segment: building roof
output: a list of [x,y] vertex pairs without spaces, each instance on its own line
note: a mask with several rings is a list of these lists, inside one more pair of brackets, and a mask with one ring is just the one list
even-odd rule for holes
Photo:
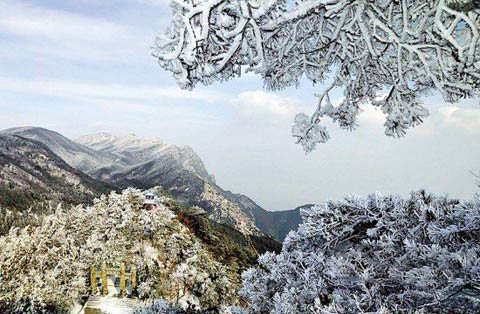
[[158,204],[155,193],[149,192],[145,192],[144,195],[144,204],[154,204],[154,205]]

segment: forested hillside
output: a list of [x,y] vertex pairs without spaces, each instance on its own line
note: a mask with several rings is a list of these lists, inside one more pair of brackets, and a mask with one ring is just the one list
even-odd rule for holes
[[237,292],[240,287],[240,275],[243,270],[256,263],[257,254],[270,250],[279,250],[278,244],[255,238],[247,238],[241,233],[227,226],[222,226],[183,207],[170,200],[156,210],[148,211],[142,209],[143,199],[140,190],[128,189],[121,194],[112,193],[99,199],[91,206],[80,205],[71,209],[61,208],[51,215],[45,217],[38,227],[31,226],[21,230],[12,230],[6,237],[0,237],[0,275],[2,282],[0,289],[0,309],[21,306],[25,300],[39,300],[57,311],[68,308],[75,302],[80,302],[83,295],[89,294],[88,271],[90,266],[106,261],[110,266],[122,263],[137,265],[139,286],[134,294],[142,299],[162,298],[186,307],[219,308],[223,306],[239,304],[240,300]]

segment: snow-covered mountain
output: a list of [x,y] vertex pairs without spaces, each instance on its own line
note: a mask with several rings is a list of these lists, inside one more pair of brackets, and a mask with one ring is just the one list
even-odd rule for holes
[[226,191],[216,184],[214,176],[209,173],[201,159],[190,147],[167,144],[159,137],[138,137],[134,135],[120,136],[104,133],[83,136],[73,141],[56,132],[41,128],[33,127],[24,127],[4,130],[0,134],[12,134],[35,140],[44,144],[53,152],[59,156],[70,166],[85,173],[98,180],[119,188],[133,187],[147,189],[156,186],[160,186],[173,197],[183,205],[200,207],[205,209],[210,218],[218,222],[228,224],[247,234],[258,234],[262,232],[274,237],[278,240],[282,240],[288,231],[297,226],[300,221],[300,217],[297,210],[283,212],[282,214],[266,211],[247,196]]
[[165,190],[182,204],[190,206],[198,206],[205,209],[211,218],[221,223],[226,223],[247,234],[258,234],[259,232],[252,218],[239,205],[227,199],[222,195],[226,192],[215,184],[214,178],[209,174],[200,158],[190,147],[170,145],[157,138],[142,138],[131,135],[123,137],[119,137],[104,133],[82,137],[76,142],[71,140],[56,132],[42,128],[32,127],[23,127],[4,130],[0,134],[11,134],[38,141],[44,144],[73,168],[77,169],[100,181],[109,183],[118,188],[135,187],[145,189],[161,185]]
[[213,176],[209,174],[202,161],[192,148],[187,146],[178,146],[167,144],[160,138],[147,138],[130,135],[121,137],[105,133],[82,136],[75,141],[97,151],[116,155],[127,161],[128,165],[120,169],[116,167],[107,166],[88,172],[92,176],[121,188],[132,186],[145,189],[155,186],[162,186],[167,192],[184,205],[193,206],[198,206],[206,210],[210,218],[222,223],[226,223],[234,226],[239,230],[247,234],[258,233],[259,229],[255,225],[254,219],[242,205],[234,199],[229,197],[229,192],[225,191],[216,184]]
[[53,194],[56,194],[63,189],[71,192],[75,190],[75,194],[79,194],[84,193],[94,195],[98,195],[110,191],[111,187],[96,180],[73,168],[41,142],[14,135],[4,134],[0,134],[0,184],[5,184],[14,185],[21,189],[29,189],[32,193],[32,187],[37,187],[48,191]]
[[[155,137],[138,137],[134,135],[122,136],[117,136],[107,133],[98,134],[83,136],[75,140],[79,143],[97,151],[105,153],[110,153],[121,157],[129,163],[131,169],[138,168],[138,166],[147,164],[153,160],[160,159],[170,158],[174,160],[183,168],[194,173],[203,178],[214,183],[214,177],[209,174],[202,161],[190,146],[177,146],[165,143],[161,138]],[[149,172],[155,172],[154,168]]]
[[20,127],[16,128],[12,128],[0,131],[0,134],[8,134],[17,135],[26,138],[36,140],[44,144],[57,155],[63,159],[69,165],[85,173],[88,173],[101,167],[123,168],[129,163],[121,157],[107,152],[100,152],[83,145],[77,143],[56,132],[38,127]]
[[296,228],[301,221],[299,208],[292,210],[274,212],[266,211],[247,196],[226,191],[217,185],[213,175],[209,174],[199,156],[188,146],[177,146],[165,143],[160,137],[139,137],[134,135],[122,136],[117,136],[107,133],[101,133],[81,137],[75,140],[79,143],[101,152],[114,154],[120,156],[129,163],[133,165],[117,171],[113,171],[108,167],[99,169],[91,173],[93,176],[121,187],[133,186],[148,188],[159,184],[167,188],[169,192],[177,198],[190,205],[196,205],[207,209],[213,219],[218,221],[241,225],[240,229],[247,228],[252,224],[261,231],[281,241],[289,231]]
[[[65,204],[74,204],[89,203],[93,198],[110,191],[114,188],[98,181],[71,167],[45,145],[37,141],[10,134],[0,134],[0,234],[5,233],[12,226],[20,226],[19,222],[25,222],[25,217],[21,217],[23,211],[29,209],[33,214],[41,212],[61,202]],[[5,210],[9,210],[10,215],[6,215]]]

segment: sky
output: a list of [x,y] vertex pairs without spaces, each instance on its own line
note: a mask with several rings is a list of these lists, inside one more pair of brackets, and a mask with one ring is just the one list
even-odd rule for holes
[[[425,189],[430,192],[469,200],[477,190],[472,172],[480,172],[480,107],[478,99],[455,104],[446,104],[438,94],[423,99],[431,114],[424,124],[409,131],[403,139],[393,139],[384,135],[384,115],[378,110],[366,104],[360,117],[359,128],[353,132],[344,131],[327,122],[331,140],[307,156],[291,136],[291,129],[296,112],[313,112],[315,102],[314,93],[321,91],[322,85],[313,86],[305,80],[297,89],[293,87],[280,92],[265,92],[261,79],[251,74],[232,81],[186,91],[179,89],[171,76],[158,66],[150,52],[156,36],[168,26],[171,15],[167,0],[1,0],[0,5],[0,129],[19,126],[39,126],[59,132],[72,139],[88,134],[107,132],[117,135],[157,136],[172,144],[192,146],[222,188],[247,195],[267,210],[285,210],[309,203],[320,203],[353,194],[365,195],[376,192],[406,195],[412,190]],[[333,101],[341,101],[338,92]]]

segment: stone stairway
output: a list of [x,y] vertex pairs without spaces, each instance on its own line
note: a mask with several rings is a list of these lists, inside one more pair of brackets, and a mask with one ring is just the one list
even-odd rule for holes
[[132,314],[135,308],[141,305],[141,303],[134,299],[124,298],[120,298],[109,296],[101,297],[103,296],[90,296],[90,297],[84,307],[82,314],[91,314],[96,312],[93,310],[101,310],[105,314]]

